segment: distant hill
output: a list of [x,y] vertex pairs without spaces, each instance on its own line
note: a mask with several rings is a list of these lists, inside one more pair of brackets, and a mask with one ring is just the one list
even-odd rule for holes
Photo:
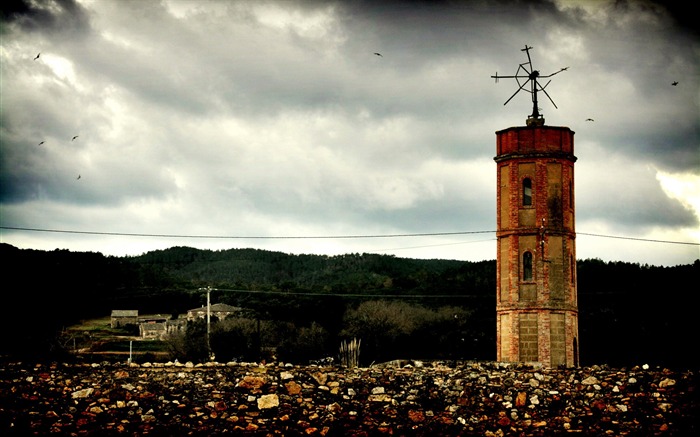
[[[257,316],[303,326],[316,321],[333,334],[340,333],[343,316],[348,309],[368,300],[400,301],[427,308],[452,306],[470,309],[471,315],[468,334],[480,340],[471,350],[474,359],[495,360],[495,301],[496,261],[421,260],[374,254],[318,255],[295,255],[257,249],[203,250],[179,246],[134,257],[107,257],[99,253],[18,249],[8,244],[0,244],[6,283],[2,293],[3,307],[12,309],[2,320],[1,329],[14,335],[4,338],[3,351],[25,350],[30,343],[34,352],[50,351],[57,331],[76,320],[107,315],[113,309],[137,309],[142,313],[181,313],[205,303],[204,287],[212,287],[212,300],[250,309]],[[692,287],[700,278],[700,259],[689,265],[663,267],[590,259],[578,261],[579,326],[582,363],[627,365],[647,361],[680,366],[687,362],[687,349],[681,347],[689,332],[696,332],[691,305]]]
[[198,286],[240,287],[246,289],[325,292],[351,294],[356,293],[370,294],[379,291],[383,293],[418,293],[433,292],[458,294],[467,292],[471,293],[488,294],[494,290],[495,278],[495,261],[472,262],[435,259],[431,260],[400,258],[389,255],[365,254],[350,254],[334,256],[316,255],[295,255],[255,249],[234,249],[218,251],[202,250],[185,247],[176,247],[169,249],[150,252],[130,259],[142,267],[166,276]]

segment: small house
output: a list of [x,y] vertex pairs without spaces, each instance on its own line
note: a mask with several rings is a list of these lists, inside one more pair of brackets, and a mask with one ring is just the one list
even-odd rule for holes
[[143,339],[163,339],[167,333],[166,326],[166,322],[153,322],[151,323],[142,323],[139,325],[140,335]]
[[186,331],[187,322],[187,318],[181,316],[176,319],[167,320],[165,324],[166,326],[166,334],[174,334]]
[[[242,312],[242,308],[220,303],[210,305],[209,311],[212,318],[216,318],[218,320],[222,320],[230,316],[238,314]],[[203,318],[206,319],[208,310],[207,306],[201,306],[203,307],[188,310],[187,315],[187,320],[191,321]]]
[[124,327],[130,325],[138,325],[139,322],[138,317],[138,310],[112,310],[111,317],[111,328],[119,328]]

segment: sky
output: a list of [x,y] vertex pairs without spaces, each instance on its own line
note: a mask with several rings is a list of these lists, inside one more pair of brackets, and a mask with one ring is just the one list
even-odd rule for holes
[[180,245],[205,249],[256,248],[294,254],[378,253],[411,259],[496,260],[496,131],[523,125],[532,111],[532,96],[513,79],[493,80],[494,75],[515,75],[527,58],[523,47],[530,46],[531,66],[545,76],[559,71],[538,95],[538,106],[548,126],[566,126],[575,132],[576,258],[670,266],[692,263],[700,257],[700,34],[693,28],[689,2],[639,0],[441,1],[161,0],[11,0],[0,6],[0,241],[24,249],[86,251],[115,256],[132,256]]

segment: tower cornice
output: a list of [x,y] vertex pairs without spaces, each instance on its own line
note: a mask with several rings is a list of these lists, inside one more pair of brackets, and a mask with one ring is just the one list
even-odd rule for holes
[[558,130],[569,131],[573,134],[574,133],[569,127],[565,126],[561,126],[541,125],[538,126],[532,125],[528,126],[514,126],[497,131],[496,132],[497,135],[507,131],[516,130],[522,130],[522,131],[543,129],[554,130]]
[[494,157],[494,161],[499,162],[507,160],[522,159],[553,159],[563,159],[568,160],[572,162],[576,162],[577,157],[570,153],[562,152],[541,152],[508,153],[499,155]]

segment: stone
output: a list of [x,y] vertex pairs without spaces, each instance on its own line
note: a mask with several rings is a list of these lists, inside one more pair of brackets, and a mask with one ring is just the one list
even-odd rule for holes
[[390,402],[392,401],[392,397],[387,394],[371,394],[373,395],[369,395],[368,400],[372,402]]
[[301,385],[300,385],[294,381],[290,381],[285,384],[285,388],[286,388],[289,395],[297,395],[301,393],[302,389]]
[[256,376],[246,376],[238,383],[238,387],[250,390],[259,390],[266,383],[266,379],[264,377]]
[[415,423],[421,423],[425,421],[425,415],[423,411],[417,410],[409,410],[408,413],[408,419]]
[[337,414],[341,412],[342,411],[342,407],[339,403],[335,402],[326,406],[326,410],[332,413],[333,414]]
[[599,384],[599,383],[598,379],[594,376],[589,376],[581,381],[582,384],[585,385],[590,385]]
[[86,398],[90,396],[94,393],[94,389],[92,388],[88,388],[84,389],[78,390],[74,392],[71,395],[73,399],[77,399]]
[[257,405],[260,410],[273,408],[279,406],[279,398],[277,394],[268,394],[264,395],[257,399]]
[[662,388],[670,387],[674,385],[675,385],[676,382],[672,379],[668,378],[665,378],[659,382],[659,387]]

